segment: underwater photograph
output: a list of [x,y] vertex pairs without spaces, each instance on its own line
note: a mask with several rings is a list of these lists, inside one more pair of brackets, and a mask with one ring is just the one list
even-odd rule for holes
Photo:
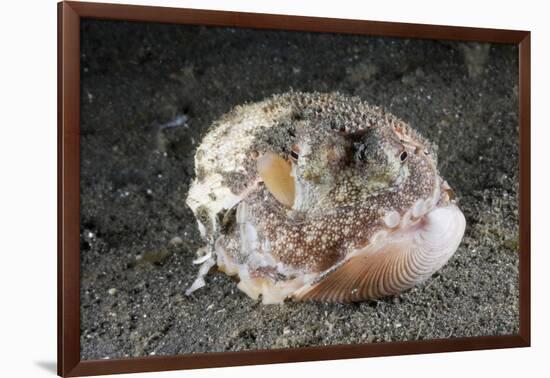
[[518,45],[305,32],[82,19],[80,69],[80,354],[82,360],[390,342],[517,334],[519,330],[519,217],[518,213],[519,153]]

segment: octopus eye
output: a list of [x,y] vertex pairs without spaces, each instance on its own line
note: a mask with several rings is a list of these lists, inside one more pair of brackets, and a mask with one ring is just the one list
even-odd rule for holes
[[291,159],[296,163],[299,157],[299,153],[300,149],[299,148],[296,144],[293,144],[290,151],[290,155]]
[[400,155],[400,160],[402,163],[406,161],[408,156],[407,152],[405,151],[403,151]]

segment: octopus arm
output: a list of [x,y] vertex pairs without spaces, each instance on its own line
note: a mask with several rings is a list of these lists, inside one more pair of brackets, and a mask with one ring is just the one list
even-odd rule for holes
[[390,234],[385,238],[358,250],[353,251],[338,268],[313,284],[301,288],[292,294],[295,300],[313,300],[337,302],[353,302],[393,295],[410,288],[425,280],[444,265],[457,249],[465,230],[465,219],[461,211],[454,204],[437,208],[427,214],[417,223],[405,229],[401,229]]

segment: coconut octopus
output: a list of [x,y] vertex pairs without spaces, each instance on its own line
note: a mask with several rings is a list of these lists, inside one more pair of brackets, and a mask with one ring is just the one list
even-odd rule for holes
[[447,182],[438,173],[434,146],[402,120],[357,98],[338,94],[288,92],[260,102],[238,106],[215,123],[202,141],[195,154],[196,177],[191,186],[186,202],[195,215],[206,246],[200,249],[194,263],[201,264],[197,278],[188,290],[187,295],[205,285],[204,277],[212,266],[239,280],[238,288],[252,298],[261,298],[263,303],[282,303],[285,299],[342,302],[360,301],[397,294],[427,279],[444,265],[457,249],[465,231],[465,219]]

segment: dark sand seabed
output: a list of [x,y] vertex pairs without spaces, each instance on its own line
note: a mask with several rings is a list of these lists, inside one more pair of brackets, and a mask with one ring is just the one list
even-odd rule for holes
[[[193,353],[506,334],[518,333],[518,222],[517,199],[518,165],[517,48],[507,45],[476,46],[434,41],[225,29],[84,20],[82,24],[81,228],[81,358],[92,359]],[[194,279],[198,268],[191,264],[200,241],[194,218],[183,202],[194,174],[193,154],[210,123],[236,105],[292,89],[304,91],[338,91],[360,97],[401,117],[439,146],[439,170],[454,189],[467,220],[466,236],[452,260],[427,282],[396,297],[353,304],[303,303],[265,306],[240,292],[231,278],[216,271],[207,276],[207,286],[188,297],[183,293]],[[186,115],[188,127],[159,128],[180,115]]]

